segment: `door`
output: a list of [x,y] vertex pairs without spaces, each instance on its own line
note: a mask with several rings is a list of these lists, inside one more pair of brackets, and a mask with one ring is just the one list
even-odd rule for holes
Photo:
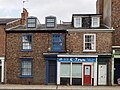
[[56,69],[57,64],[56,66],[56,61],[52,60],[54,61],[50,60],[52,61],[49,61],[49,71],[48,75],[49,73],[48,83],[51,84],[56,84],[56,80],[57,70],[56,71],[57,67]]
[[117,79],[120,78],[120,58],[115,58],[114,61],[114,84],[118,84]]
[[91,85],[91,65],[84,65],[84,71],[83,69],[84,73],[84,81],[83,79],[84,83],[82,84],[87,85]]
[[107,85],[107,65],[99,65],[98,70],[98,85]]

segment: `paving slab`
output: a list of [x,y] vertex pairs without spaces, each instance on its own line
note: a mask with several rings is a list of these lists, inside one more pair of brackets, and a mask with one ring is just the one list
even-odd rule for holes
[[0,84],[0,90],[120,90],[120,86],[63,86],[59,85],[61,86],[53,85],[25,85],[11,84]]

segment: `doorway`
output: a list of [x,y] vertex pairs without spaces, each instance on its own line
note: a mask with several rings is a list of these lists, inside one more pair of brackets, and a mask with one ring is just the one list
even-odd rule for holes
[[107,85],[107,65],[106,64],[102,64],[98,66],[98,85]]
[[118,84],[117,79],[120,78],[120,58],[115,58],[114,61],[114,84]]
[[83,69],[84,73],[84,75],[83,73],[84,77],[83,84],[86,85],[91,85],[91,65],[84,65],[84,71]]
[[55,60],[51,60],[49,61],[48,62],[48,68],[49,66],[48,73],[48,83],[51,84],[56,84],[57,74],[57,65]]

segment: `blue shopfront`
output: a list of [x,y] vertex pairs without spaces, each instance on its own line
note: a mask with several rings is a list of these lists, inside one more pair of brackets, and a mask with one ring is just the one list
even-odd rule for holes
[[65,85],[63,84],[68,85],[97,85],[97,55],[57,55],[57,84],[60,85]]

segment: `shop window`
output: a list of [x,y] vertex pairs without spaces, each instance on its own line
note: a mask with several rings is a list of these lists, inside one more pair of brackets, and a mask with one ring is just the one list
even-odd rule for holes
[[70,84],[71,79],[72,81],[73,86],[74,85],[78,85],[82,84],[82,64],[80,63],[71,63],[73,64],[69,63],[61,63],[60,70],[60,83],[63,84],[67,85]]
[[53,34],[52,37],[52,51],[57,52],[63,52],[64,50],[64,36],[61,34]]
[[89,52],[94,51],[95,53],[96,49],[96,35],[94,34],[84,34],[84,47],[83,51],[91,51]]
[[20,59],[21,61],[21,68],[20,66],[21,70],[20,69],[21,73],[20,71],[20,77],[32,77],[32,58],[22,58]]
[[63,77],[70,77],[71,75],[71,68],[70,63],[65,63],[67,64],[61,64],[61,71],[60,76]]
[[30,34],[23,34],[22,37],[22,50],[25,51],[32,50],[32,35]]
[[72,77],[77,77],[82,78],[82,65],[80,64],[73,63],[72,66]]

